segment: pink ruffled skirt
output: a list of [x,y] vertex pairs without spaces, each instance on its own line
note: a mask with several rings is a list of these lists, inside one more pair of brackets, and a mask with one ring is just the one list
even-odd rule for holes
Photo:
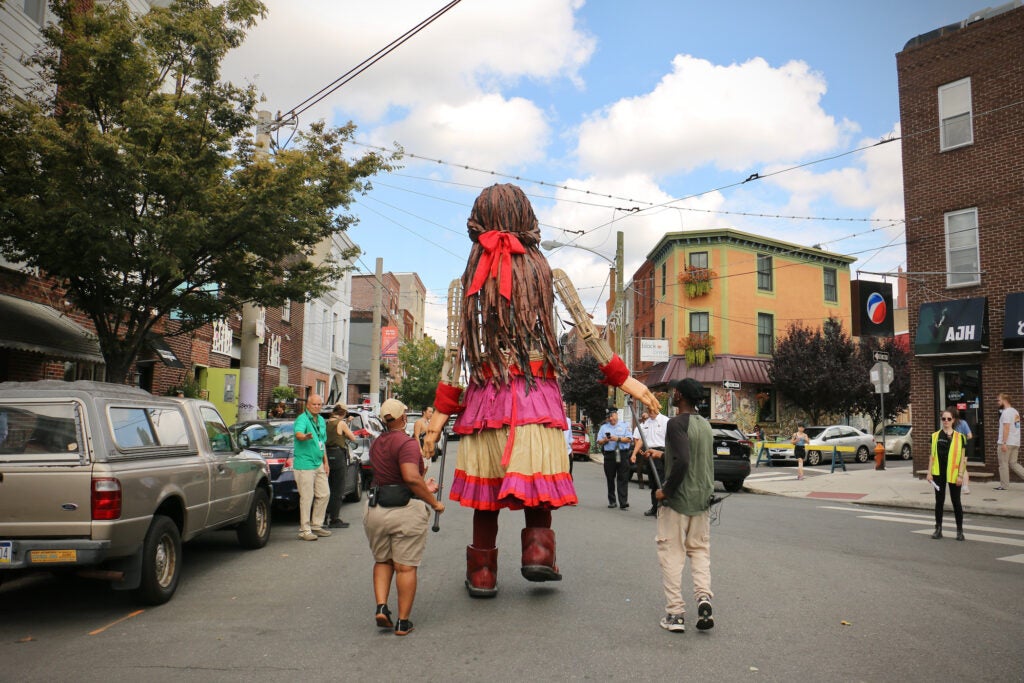
[[466,409],[457,419],[454,429],[460,436],[456,469],[449,497],[464,506],[482,510],[517,509],[528,507],[550,509],[577,504],[578,500],[568,468],[569,464],[564,433],[566,422],[559,386],[554,379],[536,379],[533,387],[527,394],[525,378],[515,376],[509,384],[500,386],[471,384],[466,390],[465,401]]

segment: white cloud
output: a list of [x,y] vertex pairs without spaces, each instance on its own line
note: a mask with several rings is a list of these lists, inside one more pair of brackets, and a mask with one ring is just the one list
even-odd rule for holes
[[595,172],[627,172],[635,170],[660,176],[710,165],[726,170],[740,170],[781,159],[795,159],[834,148],[852,127],[848,122],[838,123],[819,106],[826,89],[824,77],[812,71],[803,61],[791,61],[776,69],[759,57],[740,64],[721,66],[687,55],[678,55],[673,61],[673,70],[648,94],[618,101],[590,117],[580,128],[578,154],[582,167]]
[[[459,107],[522,79],[579,78],[578,72],[594,50],[594,39],[576,28],[574,12],[579,0],[520,0],[511,11],[506,3],[470,2],[459,4],[303,116],[303,120],[331,119],[332,109],[343,110],[347,116],[368,121],[404,116],[406,108],[429,112],[433,103],[443,102]],[[267,109],[287,111],[424,20],[433,8],[415,0],[394,0],[372,3],[340,3],[333,0],[267,0],[268,16],[250,33],[244,44],[225,59],[224,77],[235,81],[254,80],[268,98]]]

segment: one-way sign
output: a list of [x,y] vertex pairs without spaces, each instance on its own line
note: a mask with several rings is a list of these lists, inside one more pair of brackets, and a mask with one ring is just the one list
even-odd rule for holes
[[732,380],[723,380],[723,388],[730,390],[739,390],[741,387],[741,382]]
[[888,362],[890,358],[889,353],[880,351],[873,351],[873,360],[879,362]]

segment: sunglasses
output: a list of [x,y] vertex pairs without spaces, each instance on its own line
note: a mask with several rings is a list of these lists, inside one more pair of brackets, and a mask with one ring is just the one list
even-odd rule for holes
[[951,417],[942,417],[940,420],[944,422],[951,421],[954,419]]

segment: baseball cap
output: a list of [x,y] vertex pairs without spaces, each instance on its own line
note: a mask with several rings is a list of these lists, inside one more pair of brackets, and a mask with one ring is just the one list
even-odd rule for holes
[[394,420],[402,416],[407,411],[407,406],[396,399],[388,399],[381,405],[380,414],[382,418],[386,421]]
[[692,378],[672,379],[668,384],[668,388],[676,390],[693,405],[703,398],[703,387],[699,382]]

